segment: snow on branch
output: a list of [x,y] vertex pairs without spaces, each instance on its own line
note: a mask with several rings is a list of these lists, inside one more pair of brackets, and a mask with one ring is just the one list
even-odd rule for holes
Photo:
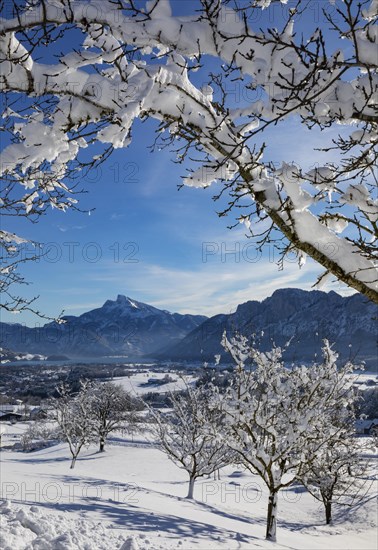
[[[49,206],[63,210],[76,206],[73,183],[81,172],[105,160],[115,148],[123,148],[130,144],[133,121],[149,117],[157,121],[160,146],[169,146],[189,169],[183,183],[201,188],[219,180],[229,195],[229,206],[221,214],[226,215],[235,209],[249,225],[251,234],[258,234],[259,222],[269,218],[272,224],[260,234],[260,244],[273,241],[283,254],[296,249],[300,265],[308,255],[339,280],[378,303],[377,244],[378,199],[376,174],[378,105],[376,2],[335,1],[333,11],[322,10],[326,25],[317,24],[308,3],[299,0],[274,27],[263,16],[275,7],[269,0],[260,0],[250,3],[200,0],[189,15],[179,15],[176,3],[163,0],[136,3],[119,0],[92,1],[38,0],[34,2],[14,2],[0,23],[1,88],[7,101],[3,116],[10,139],[3,152],[0,174],[9,183],[0,209],[14,215],[37,216]],[[281,132],[289,122],[323,134],[322,149],[313,151],[315,167],[301,166],[296,160],[296,144],[292,143],[292,154],[277,165],[270,156],[269,134]],[[71,52],[60,47],[62,38],[73,36],[76,28],[82,33]],[[89,156],[93,143],[103,144],[103,154]],[[45,46],[53,46],[55,61],[47,61]],[[253,23],[255,13],[262,14],[258,24]],[[346,47],[338,47],[341,38]],[[309,138],[309,152],[314,148]],[[191,169],[194,158],[197,168]]]

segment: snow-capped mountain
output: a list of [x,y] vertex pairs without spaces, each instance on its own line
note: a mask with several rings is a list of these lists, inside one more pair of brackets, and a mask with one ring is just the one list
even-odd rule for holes
[[39,328],[29,328],[19,324],[13,324],[1,323],[0,344],[7,348],[21,352],[49,354],[62,353],[71,357],[85,356],[126,355],[132,357],[149,354],[176,343],[204,321],[207,317],[199,315],[183,315],[162,310],[122,295],[118,295],[116,300],[107,300],[102,307],[89,311],[79,316],[66,316],[64,324],[51,323]]
[[368,367],[376,368],[378,362],[377,331],[378,307],[358,293],[345,298],[334,292],[308,291],[289,288],[275,291],[273,295],[261,302],[249,301],[238,306],[235,313],[217,315],[208,319],[177,344],[165,350],[161,357],[173,359],[202,360],[213,361],[215,354],[225,355],[220,343],[224,329],[231,335],[236,329],[247,336],[255,335],[255,340],[260,349],[267,350],[272,347],[272,342],[279,346],[283,346],[291,340],[290,346],[283,356],[288,360],[312,361],[315,355],[320,353],[323,339],[327,338],[339,353],[341,359],[365,360]]
[[313,361],[315,353],[319,355],[323,339],[333,342],[342,359],[352,358],[358,361],[365,360],[368,366],[374,368],[378,362],[377,357],[378,307],[360,294],[344,297],[334,292],[306,291],[295,289],[281,289],[261,302],[249,301],[238,306],[235,313],[217,315],[210,318],[198,315],[185,315],[169,312],[121,295],[115,300],[107,300],[102,307],[87,312],[79,316],[67,316],[65,324],[50,323],[40,328],[29,328],[19,324],[0,323],[0,346],[18,352],[47,355],[63,354],[69,357],[86,357],[116,355],[126,355],[132,358],[147,355],[162,359],[197,361],[212,361],[215,354],[225,355],[220,343],[224,329],[230,334],[237,330],[248,336],[255,335],[256,344],[263,350],[271,348],[272,342],[280,346],[292,341],[284,357],[289,360]]

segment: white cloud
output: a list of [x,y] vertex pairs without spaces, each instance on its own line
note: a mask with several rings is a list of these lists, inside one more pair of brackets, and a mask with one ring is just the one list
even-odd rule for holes
[[144,301],[160,308],[178,312],[212,315],[234,311],[238,304],[251,300],[261,300],[272,294],[277,288],[294,287],[310,289],[320,268],[315,264],[310,262],[300,271],[297,264],[288,263],[283,271],[279,271],[277,265],[265,258],[255,263],[242,260],[237,263],[230,261],[226,258],[226,262],[216,261],[201,264],[198,269],[183,269],[179,267],[167,267],[142,262],[135,264],[109,264],[93,275],[89,274],[91,284],[95,282],[105,288],[113,287],[115,296],[105,296],[113,300],[117,293],[125,294],[137,300]]
[[86,226],[84,225],[75,225],[71,226],[57,225],[57,227],[59,231],[64,233],[71,230],[78,231],[86,228]]

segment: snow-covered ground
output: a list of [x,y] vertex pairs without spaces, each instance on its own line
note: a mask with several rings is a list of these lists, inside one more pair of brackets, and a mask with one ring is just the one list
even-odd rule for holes
[[[74,470],[69,470],[70,460],[67,446],[62,444],[35,452],[27,453],[5,450],[1,451],[1,525],[0,548],[10,550],[30,549],[49,550],[143,549],[224,550],[262,548],[309,550],[323,549],[344,550],[368,550],[377,548],[377,505],[373,486],[366,502],[351,510],[335,508],[334,525],[325,526],[322,506],[299,487],[293,487],[281,493],[279,503],[278,543],[264,541],[267,494],[259,479],[234,467],[230,467],[221,472],[221,480],[203,479],[198,481],[195,488],[195,502],[185,499],[187,488],[186,474],[176,466],[143,435],[125,438],[120,435],[113,439],[106,452],[99,454],[96,448],[89,448],[80,455]],[[4,437],[4,445],[12,443],[22,430],[22,425],[8,426],[8,432]]]
[[[154,372],[150,370],[143,370],[130,376],[122,377],[115,377],[113,382],[121,385],[127,391],[135,395],[143,395],[150,392],[163,393],[184,389],[187,384],[193,384],[198,377],[191,374],[189,375],[178,374],[175,372]],[[351,375],[351,379],[355,383],[362,389],[369,387],[374,387],[375,384],[378,385],[378,377],[376,373],[369,371]],[[173,381],[163,385],[155,384],[151,380],[160,381],[168,374]]]
[[361,372],[357,374],[352,376],[353,382],[358,386],[360,390],[364,390],[368,388],[373,388],[378,385],[378,374],[370,371],[365,371],[367,372]]
[[168,373],[169,377],[174,381],[161,385],[153,383],[153,380],[158,381],[163,379],[167,373],[163,372],[154,373],[150,371],[145,371],[134,374],[129,377],[119,377],[114,379],[114,382],[121,385],[127,391],[135,395],[143,395],[150,392],[161,393],[172,392],[184,389],[187,384],[192,384],[196,379],[196,377],[189,375],[183,376],[173,373]]

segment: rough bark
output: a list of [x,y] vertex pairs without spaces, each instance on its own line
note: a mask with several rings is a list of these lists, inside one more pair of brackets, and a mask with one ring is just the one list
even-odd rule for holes
[[332,501],[328,499],[324,499],[323,501],[324,503],[326,520],[326,524],[328,525],[332,523]]
[[277,491],[271,491],[269,497],[267,517],[266,535],[266,539],[275,542],[276,540],[276,529],[277,507],[277,498],[278,494]]

